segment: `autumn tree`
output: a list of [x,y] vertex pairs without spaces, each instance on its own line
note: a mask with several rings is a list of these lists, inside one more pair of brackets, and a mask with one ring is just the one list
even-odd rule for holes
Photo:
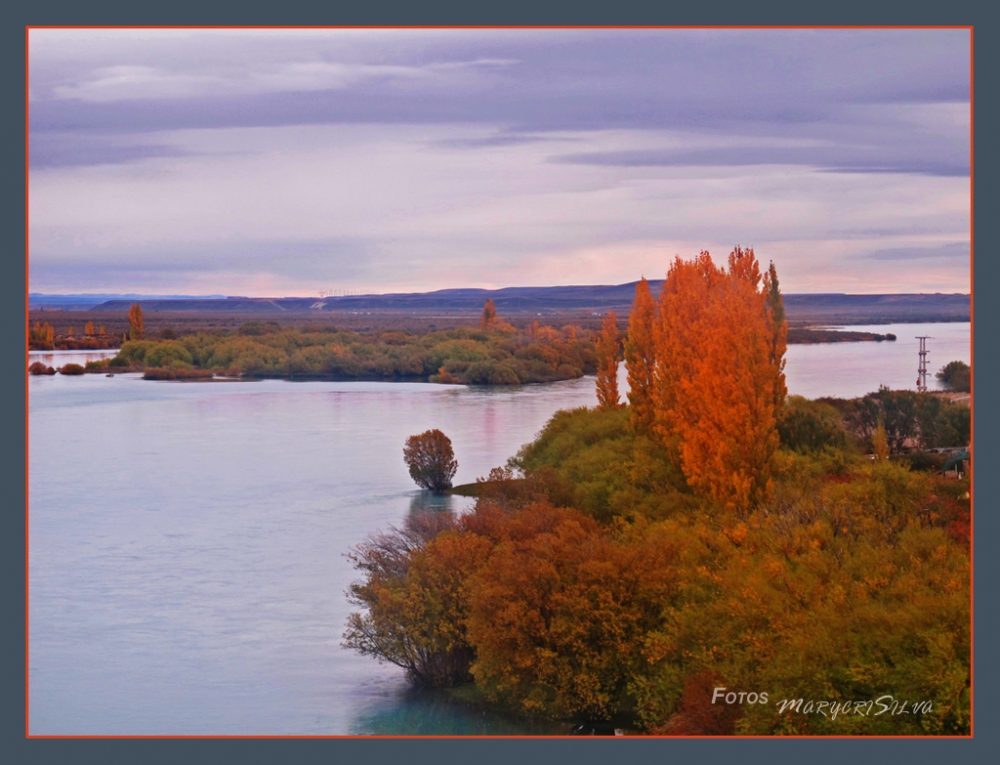
[[95,329],[93,321],[88,321],[84,329],[84,334],[87,336],[91,336],[95,334]]
[[636,287],[636,295],[629,321],[624,352],[629,385],[630,421],[634,426],[645,431],[651,431],[654,421],[653,391],[654,385],[655,360],[653,338],[655,319],[655,302],[646,279],[642,278]]
[[613,311],[609,311],[602,323],[602,330],[596,341],[597,375],[597,387],[598,407],[604,409],[614,409],[620,406],[617,380],[618,366],[619,335],[616,317]]
[[695,374],[683,379],[678,406],[683,470],[693,488],[733,508],[744,510],[766,496],[771,488],[771,463],[780,441],[776,428],[777,406],[784,383],[776,350],[781,346],[767,301],[768,294],[752,251],[738,248],[729,257],[728,272],[704,307],[701,358],[695,363]]
[[785,345],[785,321],[775,318],[783,313],[775,272],[763,278],[752,250],[737,247],[729,257],[728,270],[717,268],[706,251],[693,261],[675,260],[665,280],[655,334],[656,384],[654,390],[654,429],[679,462],[692,489],[742,512],[767,495],[771,486],[771,467],[779,442],[776,426],[777,415],[785,395],[783,360]]
[[29,348],[39,350],[51,350],[54,342],[54,328],[46,321],[44,325],[36,321],[33,328],[29,330]]
[[453,478],[457,470],[458,464],[453,451],[451,440],[440,430],[433,429],[418,435],[409,436],[404,447],[404,460],[414,481],[423,488],[439,492],[451,488]]
[[127,336],[129,340],[141,340],[143,337],[143,314],[139,304],[133,304],[130,309],[128,318],[129,320],[129,330]]
[[661,292],[653,336],[655,365],[652,403],[654,414],[654,431],[676,461],[680,463],[680,446],[682,438],[681,395],[682,383],[694,375],[702,355],[703,337],[709,330],[705,320],[705,310],[726,274],[713,263],[708,252],[703,251],[695,260],[684,261],[677,257],[668,272]]
[[352,584],[348,591],[349,601],[363,610],[350,614],[344,636],[344,647],[403,668],[409,681],[417,686],[446,687],[470,680],[469,669],[475,653],[466,639],[467,594],[466,581],[483,563],[492,545],[488,540],[476,535],[455,533],[451,514],[427,513],[409,519],[403,529],[392,529],[387,533],[375,533],[347,555],[364,578]]
[[592,721],[608,719],[618,710],[636,652],[646,611],[636,594],[643,567],[632,565],[632,551],[602,533],[598,524],[574,510],[553,508],[540,502],[493,518],[498,544],[469,582],[468,639],[477,651],[472,673],[486,697],[510,703],[525,712],[556,717],[573,717]]
[[496,318],[496,309],[493,300],[488,298],[485,302],[481,318],[481,328],[488,328]]

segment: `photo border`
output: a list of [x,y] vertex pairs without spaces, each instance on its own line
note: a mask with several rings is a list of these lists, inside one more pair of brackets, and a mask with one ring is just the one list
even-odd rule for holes
[[[998,638],[995,609],[982,609],[974,621],[973,642],[985,647],[976,658],[973,684],[986,689],[974,698],[976,726],[972,738],[845,739],[825,737],[802,739],[501,739],[249,737],[217,738],[102,737],[102,741],[72,737],[26,739],[26,524],[27,455],[22,434],[27,428],[27,382],[24,368],[5,367],[2,385],[7,401],[23,402],[3,407],[3,475],[11,495],[12,527],[3,536],[4,610],[8,617],[2,627],[3,747],[15,762],[69,761],[83,753],[106,762],[215,762],[222,756],[246,762],[302,761],[332,757],[379,762],[438,762],[461,758],[502,762],[512,759],[545,762],[571,757],[582,762],[689,760],[703,762],[754,760],[798,762],[805,756],[820,763],[862,756],[872,761],[986,761],[987,752],[1000,750],[994,724],[997,705],[991,694],[997,661],[988,653]],[[26,128],[26,26],[238,25],[257,26],[331,25],[338,26],[391,24],[401,26],[498,25],[695,26],[721,22],[741,26],[919,25],[974,26],[974,61],[980,72],[997,70],[995,41],[978,3],[956,2],[928,13],[906,5],[838,4],[837,12],[793,6],[790,13],[774,4],[751,8],[731,2],[658,12],[637,4],[590,12],[578,9],[571,15],[543,7],[520,11],[506,4],[504,10],[384,3],[317,13],[296,0],[282,4],[279,10],[179,0],[165,9],[104,1],[81,5],[54,2],[27,5],[4,11],[2,57],[7,103],[20,105],[3,112],[5,147],[3,212],[6,232],[20,232],[1,268],[6,298],[0,304],[6,326],[22,328],[0,338],[7,356],[26,353],[27,295],[26,217],[24,137]],[[991,287],[998,286],[998,264],[985,246],[980,258],[972,260],[973,282],[986,297],[973,312],[973,357],[978,380],[995,380],[996,354],[985,349],[998,318]],[[989,139],[976,147],[972,184],[978,208],[990,212],[998,201],[983,179],[993,165],[996,98],[981,74],[974,94],[974,130]],[[995,558],[988,547],[997,537],[997,518],[991,504],[979,502],[983,517],[973,513],[974,538],[987,553],[973,562],[974,580],[987,606],[997,581]],[[976,464],[996,465],[996,402],[984,397],[974,409]],[[973,472],[974,495],[997,496],[996,470]],[[974,240],[993,243],[997,215],[984,214],[973,224]],[[979,355],[976,351],[975,326],[979,327]]]

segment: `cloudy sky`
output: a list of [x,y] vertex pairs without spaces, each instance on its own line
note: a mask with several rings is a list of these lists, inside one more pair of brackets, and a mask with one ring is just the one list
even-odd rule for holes
[[30,176],[30,290],[37,292],[112,292],[313,296],[321,290],[420,291],[443,288],[616,283],[663,276],[673,256],[692,257],[705,248],[723,259],[734,245],[752,246],[762,261],[774,260],[785,292],[968,292],[970,287],[970,35],[963,30],[33,30],[29,39]]

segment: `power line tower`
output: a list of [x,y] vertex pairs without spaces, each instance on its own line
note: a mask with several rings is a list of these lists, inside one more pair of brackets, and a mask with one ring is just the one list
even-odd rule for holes
[[926,348],[926,339],[933,339],[929,336],[918,336],[916,339],[920,340],[918,373],[917,384],[917,388],[918,392],[927,392],[926,380],[927,376],[927,356],[928,352]]

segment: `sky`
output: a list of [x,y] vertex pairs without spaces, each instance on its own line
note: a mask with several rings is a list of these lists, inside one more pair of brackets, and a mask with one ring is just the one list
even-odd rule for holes
[[705,249],[722,261],[735,246],[752,247],[764,265],[773,260],[784,292],[968,292],[970,288],[970,34],[968,30],[393,29],[223,30],[32,29],[29,34],[29,287],[32,292],[310,296],[325,292],[416,292],[447,288],[609,284],[662,278],[674,257],[692,258]]

